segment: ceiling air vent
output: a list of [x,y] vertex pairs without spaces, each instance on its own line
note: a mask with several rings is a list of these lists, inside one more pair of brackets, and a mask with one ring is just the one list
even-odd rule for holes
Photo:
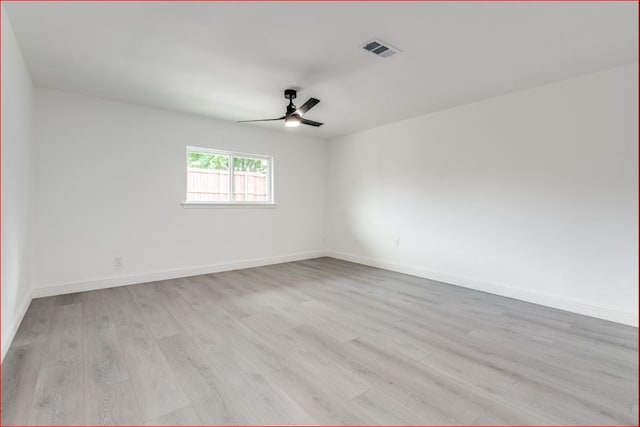
[[380,40],[376,39],[365,44],[362,48],[380,57],[387,58],[394,55],[401,51],[398,49],[393,47],[387,43]]

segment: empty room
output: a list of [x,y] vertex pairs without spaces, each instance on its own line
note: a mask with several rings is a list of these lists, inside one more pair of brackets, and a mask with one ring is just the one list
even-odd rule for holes
[[638,2],[197,2],[2,1],[1,123],[2,135],[1,425],[638,425]]

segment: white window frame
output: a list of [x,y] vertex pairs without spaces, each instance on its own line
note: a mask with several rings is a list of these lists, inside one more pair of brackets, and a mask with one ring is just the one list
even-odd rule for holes
[[[249,208],[272,208],[278,206],[275,202],[274,185],[273,179],[274,173],[274,161],[273,156],[266,155],[223,150],[192,146],[187,146],[185,154],[192,152],[229,156],[229,189],[230,201],[190,201],[186,200],[186,196],[188,189],[186,180],[188,171],[188,167],[185,155],[185,200],[180,204],[185,208],[236,208],[240,207]],[[267,161],[268,165],[267,182],[268,196],[269,200],[265,201],[233,201],[233,166],[235,157],[242,157],[253,158]]]

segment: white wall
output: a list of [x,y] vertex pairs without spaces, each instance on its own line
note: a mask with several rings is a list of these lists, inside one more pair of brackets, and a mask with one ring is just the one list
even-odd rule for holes
[[4,7],[2,6],[2,146],[2,306],[2,357],[3,359],[30,300],[30,219],[33,195],[31,158],[32,154],[32,98],[33,86]]
[[[33,294],[38,296],[216,271],[220,269],[284,261],[317,255],[323,250],[326,141],[231,123],[38,88],[35,95],[37,211],[35,216],[36,244]],[[230,208],[202,209],[184,209],[180,204],[185,198],[186,181],[185,150],[187,145],[273,155],[275,166],[275,194],[278,205],[275,209]],[[115,272],[113,265],[115,256],[124,257],[124,270]]]
[[638,67],[634,64],[431,114],[336,139],[330,143],[328,165],[328,246],[335,256],[617,321],[637,325],[638,314],[637,167]]

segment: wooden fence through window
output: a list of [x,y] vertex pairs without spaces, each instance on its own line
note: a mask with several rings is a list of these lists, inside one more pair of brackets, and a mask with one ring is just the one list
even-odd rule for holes
[[[187,201],[229,201],[229,171],[221,170],[187,168]],[[234,183],[234,201],[267,201],[268,192],[267,183],[267,175],[262,173],[233,171]]]

